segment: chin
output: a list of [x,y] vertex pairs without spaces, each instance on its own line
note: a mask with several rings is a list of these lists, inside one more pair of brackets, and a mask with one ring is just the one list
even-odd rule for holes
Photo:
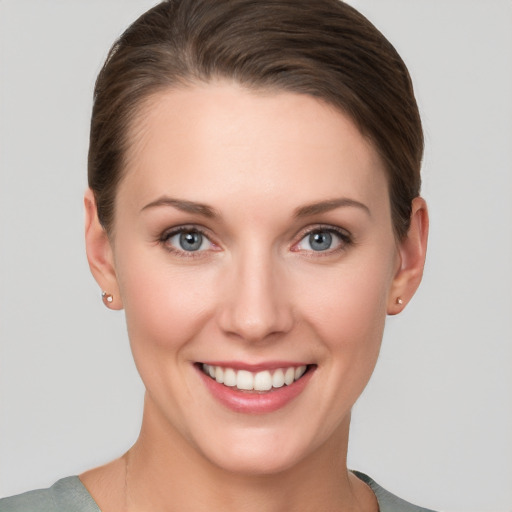
[[296,431],[291,436],[289,430],[285,432],[278,430],[261,429],[257,430],[248,428],[226,436],[218,436],[215,443],[206,443],[198,447],[204,457],[217,467],[228,472],[243,476],[259,476],[272,475],[284,472],[298,465],[313,452],[318,448],[314,440],[315,436],[309,436],[305,435],[301,438],[296,435],[301,433]]
[[227,458],[225,453],[222,457],[213,455],[214,459],[212,461],[216,466],[225,471],[242,476],[262,476],[273,475],[284,472],[294,467],[300,462],[300,458],[297,453],[292,455],[284,452],[279,453],[274,450],[271,454],[266,451],[256,448],[252,451],[244,450],[235,454],[231,453]]

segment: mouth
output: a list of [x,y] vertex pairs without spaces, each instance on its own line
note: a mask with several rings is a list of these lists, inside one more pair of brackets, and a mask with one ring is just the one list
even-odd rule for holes
[[229,367],[203,363],[198,364],[201,371],[211,379],[224,386],[231,389],[248,393],[267,393],[285,387],[290,386],[304,377],[315,365],[286,366],[266,370],[254,371],[250,371],[246,369],[238,369]]
[[277,411],[296,401],[306,388],[317,368],[317,364],[301,364],[285,362],[268,362],[262,365],[249,365],[242,363],[201,362],[195,364],[197,371],[209,392],[220,404],[237,413],[252,414],[265,414]]

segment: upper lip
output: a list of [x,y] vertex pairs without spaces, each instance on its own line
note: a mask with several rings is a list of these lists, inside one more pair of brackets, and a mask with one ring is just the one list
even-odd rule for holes
[[206,360],[199,363],[200,364],[206,364],[212,366],[218,366],[224,368],[231,368],[235,370],[245,370],[251,372],[256,372],[268,370],[274,370],[284,368],[305,366],[309,366],[312,364],[307,362],[287,361],[279,360],[281,361],[268,361],[257,363],[249,363],[238,361],[217,361]]

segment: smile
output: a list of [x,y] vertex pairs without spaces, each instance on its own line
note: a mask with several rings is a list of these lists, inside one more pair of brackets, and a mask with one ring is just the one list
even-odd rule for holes
[[268,370],[253,372],[246,370],[237,370],[232,368],[203,364],[201,367],[203,372],[218,383],[228,387],[244,391],[251,391],[262,392],[269,391],[291,385],[302,377],[306,373],[308,366],[302,365],[297,367],[293,366]]

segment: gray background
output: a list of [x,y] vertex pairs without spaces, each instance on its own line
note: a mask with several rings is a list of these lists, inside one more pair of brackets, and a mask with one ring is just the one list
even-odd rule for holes
[[[388,321],[381,358],[374,377],[354,411],[349,465],[366,472],[398,495],[431,508],[455,512],[512,511],[512,2],[505,0],[355,0],[351,3],[360,9],[389,37],[407,62],[414,79],[425,126],[427,146],[423,192],[431,208],[431,238],[424,284],[404,313]],[[50,484],[60,477],[75,474],[120,455],[137,438],[143,391],[129,353],[122,314],[104,309],[96,285],[90,276],[84,254],[82,196],[85,186],[88,125],[94,79],[113,39],[140,13],[155,2],[142,0],[2,0],[0,8],[0,497]]]

